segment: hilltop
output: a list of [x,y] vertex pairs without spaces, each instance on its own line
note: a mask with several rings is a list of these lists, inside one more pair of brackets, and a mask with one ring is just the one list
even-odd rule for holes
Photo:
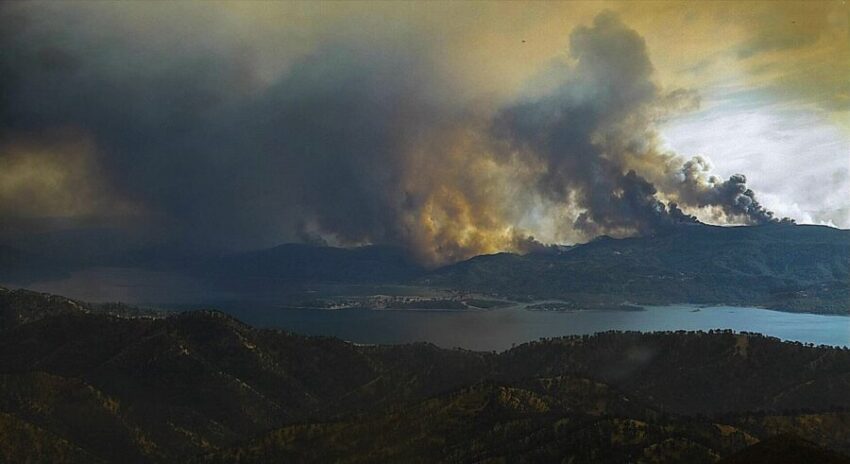
[[727,332],[608,333],[541,340],[499,354],[441,349],[429,344],[363,347],[335,339],[252,328],[218,311],[195,311],[163,317],[122,317],[68,304],[60,297],[18,290],[0,292],[0,314],[7,323],[0,331],[0,460],[12,461],[26,458],[54,462],[266,462],[270,459],[318,463],[343,459],[349,462],[530,461],[574,459],[578,462],[714,462],[778,434],[792,434],[829,456],[850,452],[850,398],[850,350],[807,346],[758,335]]
[[700,225],[680,227],[661,235],[620,239],[602,237],[562,253],[502,254],[478,257],[433,271],[421,280],[426,285],[491,293],[516,298],[562,298],[583,305],[615,305],[625,301],[642,304],[692,303],[762,306],[781,310],[829,313],[850,313],[850,231],[819,226],[772,224],[763,226],[727,227]]

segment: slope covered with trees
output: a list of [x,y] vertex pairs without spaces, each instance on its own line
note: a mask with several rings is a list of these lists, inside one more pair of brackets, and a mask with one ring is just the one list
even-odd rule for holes
[[827,227],[779,224],[743,227],[720,227],[697,224],[679,227],[661,235],[620,239],[603,237],[561,253],[503,254],[478,257],[437,270],[421,280],[424,284],[435,286],[492,293],[517,298],[562,298],[586,305],[614,305],[627,301],[644,304],[695,303],[757,305],[786,310],[837,313],[850,313],[850,232]]
[[429,345],[359,346],[339,340],[255,329],[217,311],[196,311],[169,316],[113,314],[59,297],[18,290],[0,292],[0,316],[6,322],[0,332],[0,457],[13,461],[24,455],[38,462],[267,462],[271,460],[318,462],[435,462],[533,462],[572,459],[576,462],[716,462],[774,435],[791,433],[833,456],[850,452],[850,397],[850,350],[786,343],[756,334],[712,333],[613,333],[542,340],[498,354],[442,349]]

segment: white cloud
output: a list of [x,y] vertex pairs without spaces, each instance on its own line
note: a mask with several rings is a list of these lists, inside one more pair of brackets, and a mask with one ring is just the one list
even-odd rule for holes
[[716,174],[725,177],[735,173],[744,173],[750,186],[764,205],[779,215],[791,217],[802,223],[830,224],[843,228],[850,228],[850,135],[830,122],[828,118],[816,108],[771,103],[764,95],[751,91],[722,96],[709,94],[700,110],[669,121],[662,129],[662,136],[666,147],[686,157],[701,155],[711,159]]

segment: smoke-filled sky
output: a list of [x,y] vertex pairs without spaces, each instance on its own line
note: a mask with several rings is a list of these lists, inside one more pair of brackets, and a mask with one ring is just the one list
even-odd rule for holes
[[393,3],[174,2],[6,2],[0,7],[0,233],[5,240],[69,230],[108,229],[141,240],[194,249],[246,250],[298,240],[342,245],[385,244],[405,247],[424,263],[439,264],[494,251],[526,251],[542,244],[584,241],[600,234],[623,236],[654,233],[696,219],[717,224],[758,224],[784,219],[850,228],[850,6],[844,0],[827,2]]

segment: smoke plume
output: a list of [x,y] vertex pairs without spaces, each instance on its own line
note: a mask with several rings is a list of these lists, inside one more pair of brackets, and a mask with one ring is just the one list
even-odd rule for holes
[[504,141],[511,155],[545,166],[537,181],[541,192],[555,203],[572,203],[582,211],[571,226],[589,235],[606,234],[621,235],[654,233],[679,224],[696,222],[696,218],[683,212],[679,207],[714,208],[720,211],[719,221],[758,224],[774,221],[773,215],[759,204],[743,175],[737,174],[723,182],[707,174],[709,167],[705,159],[697,157],[684,162],[679,156],[660,150],[655,125],[659,117],[669,112],[694,105],[695,95],[681,88],[665,94],[652,80],[652,67],[643,39],[610,12],[598,15],[591,27],[579,27],[571,34],[570,53],[575,65],[564,64],[554,69],[556,84],[552,90],[527,101],[519,102],[503,110],[494,123],[496,137]]
[[[539,241],[586,240],[600,234],[620,236],[655,233],[706,216],[719,223],[759,224],[776,220],[756,199],[742,174],[721,181],[711,175],[703,158],[687,160],[659,148],[656,124],[666,116],[698,105],[695,92],[679,89],[664,91],[654,81],[645,41],[612,13],[601,13],[590,25],[575,29],[570,36],[569,57],[553,64],[529,91],[510,101],[472,101],[438,62],[440,54],[414,40],[395,43],[348,37],[326,39],[308,51],[289,58],[280,72],[269,77],[266,65],[245,45],[216,40],[193,40],[192,31],[163,25],[155,38],[134,39],[122,16],[84,8],[82,12],[66,11],[62,5],[12,4],[0,9],[0,88],[0,137],[36,139],[63,129],[89,142],[84,164],[78,162],[74,179],[91,179],[100,194],[115,198],[85,213],[109,215],[110,205],[133,205],[141,216],[133,222],[123,210],[117,227],[149,227],[173,243],[222,249],[253,248],[294,240],[345,245],[376,243],[403,246],[424,263],[437,264],[502,250],[523,251],[542,249]],[[0,164],[26,165],[28,153],[0,151]],[[39,159],[59,160],[71,154],[53,143]],[[20,211],[0,208],[11,222]]]

